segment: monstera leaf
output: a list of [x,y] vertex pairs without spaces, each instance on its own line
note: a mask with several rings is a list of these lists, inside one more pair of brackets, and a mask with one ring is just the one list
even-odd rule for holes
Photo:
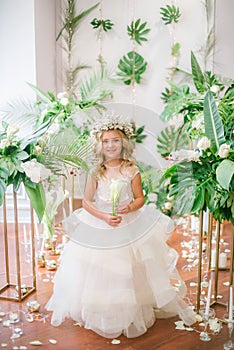
[[141,75],[145,72],[147,65],[147,63],[141,55],[136,52],[132,51],[131,51],[119,61],[118,68],[122,71],[116,74],[121,77],[123,81],[126,85],[130,85],[134,81],[139,84],[141,80]]
[[169,126],[162,130],[160,134],[161,135],[157,137],[158,144],[157,142],[157,151],[164,157],[169,155],[172,151],[181,149],[188,145],[188,136],[184,133],[180,134],[180,129],[176,130],[174,126]]

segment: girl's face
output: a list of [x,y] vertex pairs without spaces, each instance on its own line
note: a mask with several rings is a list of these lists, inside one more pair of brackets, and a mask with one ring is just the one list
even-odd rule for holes
[[106,160],[117,159],[121,158],[122,146],[122,138],[120,132],[117,130],[107,130],[109,131],[104,131],[101,138],[102,144],[103,154]]

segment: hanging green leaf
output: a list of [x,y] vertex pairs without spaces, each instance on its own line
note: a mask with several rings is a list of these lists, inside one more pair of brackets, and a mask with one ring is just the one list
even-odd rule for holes
[[216,106],[214,98],[211,92],[209,91],[208,91],[205,96],[204,101],[204,117],[205,131],[206,135],[209,139],[211,142],[211,147],[216,151],[218,150],[220,145],[225,142],[223,124]]
[[147,136],[146,134],[143,134],[145,126],[142,126],[138,128],[136,127],[135,123],[132,123],[134,136],[131,137],[132,140],[137,143],[142,143],[143,141]]
[[165,24],[167,25],[173,23],[177,23],[181,14],[179,10],[179,7],[177,7],[174,5],[166,5],[165,7],[161,7],[160,10],[161,17]]
[[126,85],[130,85],[134,81],[139,84],[141,80],[141,75],[145,72],[147,65],[147,63],[141,55],[134,51],[131,51],[119,61],[118,68],[122,71],[116,74],[121,77],[123,81]]
[[107,20],[94,18],[90,23],[93,27],[95,29],[99,28],[100,27],[105,31],[111,30],[114,24],[115,23],[112,23],[108,18]]
[[147,35],[150,31],[149,27],[145,29],[147,22],[145,22],[141,24],[140,21],[142,20],[138,19],[136,22],[132,21],[129,27],[128,25],[127,27],[128,34],[132,40],[136,41],[140,46],[143,43],[141,42],[149,40],[144,36]]
[[180,54],[180,43],[177,42],[172,46],[171,51],[171,55],[175,57],[178,57]]
[[193,78],[194,84],[196,88],[199,93],[203,93],[205,90],[205,81],[204,76],[196,58],[193,52],[191,52],[191,66]]

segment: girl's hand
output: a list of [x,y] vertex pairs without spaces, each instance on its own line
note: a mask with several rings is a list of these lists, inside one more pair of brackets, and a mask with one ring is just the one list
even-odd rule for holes
[[103,219],[106,223],[113,227],[114,227],[118,226],[121,222],[122,221],[122,217],[118,215],[119,216],[114,216],[111,214],[105,214],[105,217]]
[[127,206],[121,206],[116,208],[116,212],[119,214],[128,214],[130,211],[129,205],[125,205]]

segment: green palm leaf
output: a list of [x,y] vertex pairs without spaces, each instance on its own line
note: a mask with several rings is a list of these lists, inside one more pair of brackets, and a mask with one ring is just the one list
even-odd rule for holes
[[211,143],[211,147],[216,151],[218,150],[220,145],[225,142],[224,131],[223,125],[212,94],[209,90],[205,95],[204,102],[204,116],[205,132],[208,138],[210,139]]
[[71,139],[69,143],[65,143],[61,144],[61,138],[59,134],[48,139],[46,147],[43,150],[44,163],[46,167],[50,169],[53,173],[58,174],[63,174],[69,172],[69,167],[78,168],[83,168],[86,172],[89,168],[90,163],[94,162],[93,155],[93,144],[87,135],[80,135],[73,139]]
[[139,45],[142,45],[142,41],[147,41],[148,39],[144,36],[147,35],[150,31],[150,29],[145,29],[147,22],[145,22],[141,24],[140,21],[142,20],[138,19],[136,22],[132,21],[129,27],[128,25],[127,27],[128,34],[132,40],[136,41]]
[[51,101],[45,93],[36,86],[30,83],[27,83],[35,92],[41,99],[44,103],[51,103]]
[[161,17],[165,24],[167,25],[173,23],[177,23],[181,14],[179,10],[179,8],[174,5],[166,5],[165,7],[161,7],[160,10]]
[[96,8],[98,7],[99,3],[98,3],[74,17],[75,7],[75,2],[73,1],[69,1],[69,6],[68,15],[70,16],[66,16],[63,26],[59,32],[56,38],[56,41],[58,41],[64,30],[69,31],[69,29],[70,27],[73,31],[73,33],[76,29],[80,21],[92,11]]
[[165,128],[165,129],[161,131],[160,136],[157,137],[157,151],[163,156],[168,156],[172,151],[181,149],[185,147],[188,143],[188,137],[186,133],[180,134],[180,128],[176,130],[174,126],[170,126]]
[[36,122],[39,111],[34,102],[22,99],[23,98],[17,98],[13,100],[8,102],[5,108],[1,112],[2,120],[3,120],[9,124],[18,124],[21,130],[26,130],[31,128]]
[[194,84],[196,88],[199,93],[203,93],[205,90],[205,79],[201,69],[195,56],[193,52],[191,52],[191,66],[193,78]]
[[80,93],[81,97],[81,102],[86,103],[84,102],[89,102],[93,101],[93,103],[111,95],[112,93],[110,89],[110,85],[112,85],[116,84],[116,79],[114,79],[114,75],[112,71],[113,70],[102,69],[99,71],[93,71],[91,75],[80,81],[77,87]]

